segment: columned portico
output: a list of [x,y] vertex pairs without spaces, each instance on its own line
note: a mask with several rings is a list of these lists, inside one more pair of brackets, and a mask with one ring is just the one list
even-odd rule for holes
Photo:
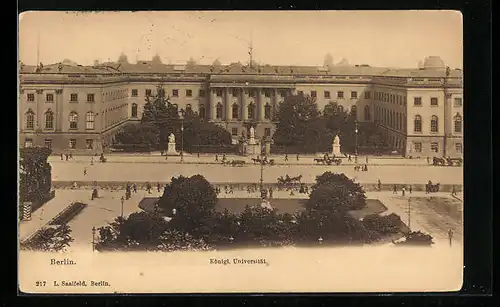
[[242,119],[243,121],[247,121],[248,119],[248,89],[244,88],[242,88],[241,91],[241,109]]
[[211,88],[210,92],[209,109],[208,115],[210,120],[215,120],[216,116],[216,96],[217,98],[216,90],[215,88]]
[[224,117],[226,121],[228,121],[232,119],[232,115],[231,104],[232,106],[231,99],[232,101],[231,96],[230,89],[227,87],[226,86],[224,93],[225,102],[224,100],[225,110],[225,112]]
[[257,106],[258,110],[258,120],[259,122],[263,122],[265,118],[265,89],[261,88],[257,88],[258,102]]

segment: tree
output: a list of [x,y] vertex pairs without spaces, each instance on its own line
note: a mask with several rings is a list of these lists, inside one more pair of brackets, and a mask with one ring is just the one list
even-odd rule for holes
[[312,145],[314,144],[305,138],[308,131],[308,122],[311,120],[317,119],[319,114],[315,100],[309,96],[300,94],[298,95],[286,97],[283,103],[279,106],[276,117],[278,122],[276,125],[276,131],[273,136],[275,143],[281,145],[301,145],[305,147],[305,145]]
[[[349,178],[344,173],[339,174],[333,173],[328,171],[319,176],[316,177],[316,182],[312,187],[311,197],[308,203],[311,207],[315,207],[315,202],[322,200],[321,197],[329,197],[328,193],[336,193],[339,195],[331,196],[346,205],[345,209],[350,210],[358,210],[366,206],[366,197],[365,192],[361,186]],[[323,186],[325,186],[315,195],[315,199],[311,200],[314,192]],[[317,196],[320,199],[316,199]]]
[[187,151],[193,151],[197,145],[228,145],[232,144],[232,136],[228,131],[216,124],[204,121],[202,121],[200,117],[193,113],[190,115],[186,114],[184,121],[184,149]]
[[41,202],[48,197],[51,191],[51,166],[47,161],[48,157],[51,153],[51,150],[47,148],[37,147],[33,147],[31,148],[24,148],[20,149],[20,158],[19,162],[20,178],[19,190],[20,194],[20,201],[22,202],[29,201],[35,203],[35,204]]
[[73,239],[71,236],[72,229],[67,225],[58,225],[54,227],[47,227],[43,228],[32,238],[27,241],[20,244],[21,249],[29,250],[33,251],[54,252],[60,252],[65,251],[67,247],[69,247]]
[[205,242],[203,238],[196,238],[189,234],[173,229],[169,229],[160,235],[159,239],[160,243],[157,247],[158,250],[163,251],[203,251],[212,250],[213,248]]
[[177,178],[173,177],[170,184],[165,187],[164,193],[159,200],[158,206],[165,212],[171,212],[175,209],[176,213],[170,223],[172,224],[174,229],[180,230],[195,235],[202,235],[206,221],[213,216],[217,202],[217,196],[213,187],[202,175],[195,175],[191,177],[178,176]]
[[133,145],[137,145],[146,146],[150,148],[155,148],[158,143],[159,131],[154,125],[148,124],[128,124],[122,127],[115,136],[114,139],[115,143],[120,144]]

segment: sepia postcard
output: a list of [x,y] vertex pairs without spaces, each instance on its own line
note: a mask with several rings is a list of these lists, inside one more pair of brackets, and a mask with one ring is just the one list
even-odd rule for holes
[[121,293],[414,292],[459,291],[463,281],[463,45],[462,14],[456,11],[218,11],[70,12],[30,11],[19,14],[18,101],[19,144],[18,261],[19,292],[24,294]]

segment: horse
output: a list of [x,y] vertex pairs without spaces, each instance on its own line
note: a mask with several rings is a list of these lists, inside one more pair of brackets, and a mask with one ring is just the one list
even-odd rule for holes
[[252,160],[254,164],[262,162],[261,161],[261,159],[259,158],[251,158],[251,160]]
[[426,192],[429,193],[438,192],[440,187],[440,183],[435,184],[429,183],[427,183],[426,186]]

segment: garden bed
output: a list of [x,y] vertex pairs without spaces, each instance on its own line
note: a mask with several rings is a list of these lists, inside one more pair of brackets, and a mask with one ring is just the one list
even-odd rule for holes
[[70,221],[77,215],[85,208],[89,205],[80,202],[76,202],[71,204],[67,207],[48,223],[48,225],[64,225],[68,223]]

